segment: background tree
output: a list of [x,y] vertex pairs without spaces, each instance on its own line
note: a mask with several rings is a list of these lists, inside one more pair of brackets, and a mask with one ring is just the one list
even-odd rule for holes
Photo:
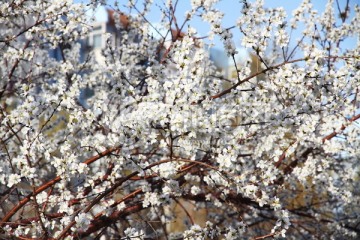
[[[359,128],[356,121],[360,118],[358,95],[360,77],[359,66],[360,44],[348,45],[346,39],[360,34],[360,8],[347,2],[342,5],[337,1],[329,1],[324,12],[320,14],[313,9],[309,0],[304,0],[292,14],[292,20],[287,23],[284,8],[265,8],[262,1],[242,1],[238,21],[234,27],[226,28],[221,25],[223,14],[215,8],[216,0],[192,1],[184,23],[177,22],[176,0],[163,3],[163,25],[166,30],[161,39],[155,39],[149,31],[153,26],[146,18],[152,1],[144,1],[141,7],[133,1],[128,2],[128,24],[125,30],[116,24],[122,36],[120,45],[112,44],[110,35],[104,54],[105,64],[98,64],[91,55],[81,62],[81,42],[87,35],[90,26],[85,11],[99,7],[104,1],[92,1],[85,6],[67,1],[25,1],[3,1],[0,6],[0,92],[1,148],[0,152],[1,238],[38,239],[120,238],[143,239],[258,239],[281,237],[292,239],[323,239],[356,238],[359,233],[359,188],[358,184]],[[198,16],[210,24],[211,35],[219,36],[237,69],[235,81],[225,89],[209,57],[203,40],[189,24],[190,19]],[[250,50],[262,64],[257,73],[250,66],[238,67],[235,58],[236,51],[232,37],[233,31],[241,32],[241,45]],[[81,89],[91,88],[95,93],[88,101],[89,108],[85,108],[78,99]],[[185,213],[186,230],[177,233],[170,225],[174,221],[179,221],[179,210]],[[303,28],[302,37],[293,49],[289,47],[291,33],[299,27]],[[48,52],[59,48],[62,60],[55,60]],[[202,226],[196,224],[193,214],[202,214]],[[234,127],[227,123],[236,117],[239,121]],[[259,75],[264,77],[264,81],[253,81]],[[115,11],[120,15],[119,5],[113,5]]]

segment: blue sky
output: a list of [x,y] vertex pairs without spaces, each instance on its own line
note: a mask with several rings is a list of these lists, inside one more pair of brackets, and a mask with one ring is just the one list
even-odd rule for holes
[[[216,8],[222,11],[225,15],[222,22],[224,28],[234,26],[239,16],[240,16],[241,4],[239,0],[223,0],[216,4]],[[265,0],[265,6],[270,8],[279,7],[283,7],[286,11],[290,19],[292,11],[299,6],[302,1],[298,0],[281,1],[277,0]],[[179,0],[177,6],[175,15],[180,26],[185,19],[185,12],[191,10],[190,0]],[[160,21],[161,13],[159,8],[164,6],[163,0],[154,0],[154,3],[150,12],[146,17],[151,23],[156,23]],[[200,17],[196,17],[189,22],[189,25],[197,29],[199,36],[206,36],[210,29],[208,23],[203,22]],[[312,3],[319,13],[323,12],[326,4],[328,0],[313,0]],[[238,29],[233,29],[235,46],[240,47],[241,35]],[[297,43],[295,40],[301,37],[301,29],[293,34],[291,37],[292,40],[289,46],[293,46]],[[127,4],[127,0],[119,0],[118,2],[121,10],[128,14],[130,14],[126,8],[122,6]],[[222,44],[219,38],[215,38],[214,43],[216,48],[222,49]],[[350,0],[351,16],[353,16],[353,9],[358,0]],[[106,15],[105,11],[101,11],[97,14],[102,20],[106,19]],[[338,0],[340,6],[343,10],[346,4],[346,0]],[[351,45],[356,45],[355,37],[345,43]],[[141,7],[143,0],[138,0],[138,5],[140,9]],[[115,0],[110,0],[106,2],[111,6]],[[75,2],[86,2],[89,0],[75,0]],[[335,9],[336,13],[338,13],[337,7]],[[176,3],[176,0],[172,1]]]

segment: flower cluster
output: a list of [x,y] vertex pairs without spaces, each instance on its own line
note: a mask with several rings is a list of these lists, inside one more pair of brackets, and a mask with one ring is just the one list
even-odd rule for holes
[[[180,22],[177,1],[169,1],[161,6],[162,18],[159,29],[148,20],[148,13],[153,11],[153,1],[148,0],[142,5],[135,1],[129,1],[126,7],[119,3],[110,6],[103,0],[90,1],[86,5],[65,1],[1,1],[0,6],[0,144],[0,236],[4,238],[56,238],[60,239],[105,238],[155,239],[164,238],[203,239],[261,239],[269,237],[296,238],[330,238],[357,237],[360,231],[358,221],[360,194],[358,158],[360,153],[359,106],[360,67],[359,62],[360,44],[352,37],[360,35],[360,8],[347,2],[345,6],[329,0],[323,12],[314,9],[309,0],[304,0],[290,15],[285,7],[266,8],[263,0],[240,1],[238,22],[232,27],[223,27],[224,14],[216,8],[217,0],[190,0],[191,8],[186,14],[184,22]],[[229,70],[218,67],[211,61],[206,42],[212,44],[214,35],[222,41],[224,49],[235,65],[235,79],[223,74]],[[88,13],[101,5],[109,6],[109,20],[100,35],[102,42],[99,48],[89,43],[99,40],[96,26],[92,29]],[[191,21],[198,18],[210,25],[210,33],[205,37],[199,37]],[[248,59],[236,62],[236,40],[249,52]],[[300,34],[301,38],[294,41],[292,34]],[[159,38],[153,36],[152,31],[158,32]],[[234,39],[236,31],[241,39]]]

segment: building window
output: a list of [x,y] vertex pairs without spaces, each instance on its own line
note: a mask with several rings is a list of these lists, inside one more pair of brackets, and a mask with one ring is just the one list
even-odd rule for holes
[[101,24],[100,26],[97,26],[92,29],[92,31],[97,31],[102,29],[102,28]]
[[103,45],[102,44],[101,34],[97,34],[93,35],[93,47],[95,48],[99,48]]

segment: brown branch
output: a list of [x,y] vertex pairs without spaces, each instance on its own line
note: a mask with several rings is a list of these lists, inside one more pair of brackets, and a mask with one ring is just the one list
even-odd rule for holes
[[80,238],[84,238],[104,227],[108,226],[114,223],[120,219],[125,217],[135,212],[137,212],[143,209],[143,207],[142,202],[140,202],[136,204],[128,207],[121,211],[114,211],[109,217],[103,216],[98,219],[93,220],[89,226],[85,231],[81,232],[79,232],[79,233],[75,235]]
[[[322,139],[322,143],[325,143],[325,141],[329,140],[336,136],[339,132],[334,131],[334,132],[328,135]],[[360,118],[360,114],[356,115],[347,121],[350,123],[351,123],[359,119]],[[345,130],[347,126],[343,124],[340,129],[340,131],[341,131]]]
[[[226,94],[230,93],[232,89],[233,90],[237,88],[236,87],[246,82],[259,75],[263,74],[267,72],[278,68],[285,65],[302,61],[310,60],[309,59],[308,57],[305,58],[301,58],[289,61],[286,61],[276,65],[272,66],[269,67],[263,70],[249,76],[240,81],[239,81],[231,87],[215,95],[211,96],[210,97],[211,101],[213,99],[219,98]],[[339,58],[340,59],[356,58],[359,56],[347,56],[349,57],[343,56],[327,56],[323,58],[335,59]]]
[[265,235],[253,238],[253,240],[259,240],[268,238],[273,237],[275,237],[273,236],[277,233],[272,233]]
[[[58,176],[53,179],[49,181],[41,186],[37,188],[31,193],[29,194],[24,198],[14,207],[1,219],[0,226],[4,226],[15,213],[31,200],[32,197],[37,195],[57,183],[61,180],[61,176]],[[120,149],[120,147],[116,147],[114,148],[110,148],[102,152],[97,155],[90,158],[83,162],[84,163],[88,165],[96,161],[97,160],[109,155],[113,152],[119,149]]]
[[[119,179],[119,181],[115,182],[115,184],[100,194],[81,211],[85,213],[89,212],[92,208],[94,206],[102,199],[110,193],[114,191],[115,190],[125,182],[136,176],[141,172],[139,171],[135,171],[123,178]],[[193,163],[197,163],[211,169],[219,170],[217,168],[205,163],[192,160],[184,159],[164,159],[166,160],[161,160],[157,162],[153,163],[142,169],[142,171],[145,171],[162,164],[175,161]],[[70,230],[76,223],[77,222],[73,221],[66,226],[60,234],[57,239],[64,239],[68,234]]]
[[236,87],[248,81],[257,76],[265,73],[269,71],[280,67],[284,65],[297,62],[307,60],[304,58],[300,58],[302,59],[297,59],[289,61],[286,61],[282,63],[276,65],[265,69],[259,72],[253,74],[247,77],[240,81],[239,81],[231,87],[223,91],[218,94],[211,96],[210,99],[214,99],[219,98],[226,94],[232,92],[230,91],[236,89]]
[[[327,141],[331,139],[336,136],[339,132],[334,131],[334,132],[324,137],[323,136],[322,143],[324,144],[326,140]],[[281,156],[280,156],[278,161],[275,164],[275,165],[278,169],[285,158],[286,156],[286,151],[285,150]],[[298,159],[296,159],[289,165],[284,169],[284,172],[288,172],[292,171],[290,169],[296,166],[298,161]],[[359,119],[360,118],[360,114],[359,114],[357,115],[356,115],[350,119],[349,118],[348,123],[351,123]],[[342,131],[346,129],[347,125],[345,125],[343,124],[340,129],[340,131]]]
[[194,220],[190,214],[180,201],[179,201],[175,198],[172,199],[183,209],[183,210],[189,219],[192,225],[196,224],[195,223]]

